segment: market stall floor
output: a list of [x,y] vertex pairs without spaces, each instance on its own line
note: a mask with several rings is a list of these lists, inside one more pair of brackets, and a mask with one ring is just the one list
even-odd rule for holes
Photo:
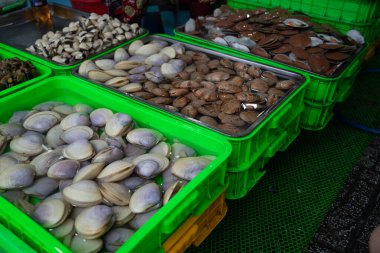
[[[267,173],[251,191],[248,195],[241,199],[227,201],[228,209],[226,217],[202,244],[198,247],[191,247],[187,252],[305,252],[315,237],[321,223],[342,189],[351,172],[366,151],[369,144],[373,143],[375,136],[342,123],[335,116],[325,129],[320,131],[302,131],[300,135],[288,148],[285,152],[280,152],[266,165]],[[345,102],[336,106],[337,112],[344,116],[373,128],[380,127],[380,73],[364,73],[357,76],[352,93]],[[363,69],[380,67],[380,54],[364,65]]]

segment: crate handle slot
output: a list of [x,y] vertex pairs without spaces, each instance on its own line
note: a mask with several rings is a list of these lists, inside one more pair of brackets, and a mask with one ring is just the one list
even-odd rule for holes
[[278,128],[280,124],[280,121],[283,121],[285,116],[287,116],[287,115],[291,109],[293,104],[289,103],[283,107],[272,119],[269,125],[269,128]]
[[171,212],[167,216],[163,221],[161,227],[164,232],[169,234],[180,225],[183,220],[178,217],[188,217],[197,206],[198,204],[198,199],[199,195],[198,191],[194,190],[196,191],[191,192],[189,196],[185,198],[183,202],[180,203],[179,207],[176,208]]
[[278,137],[270,146],[265,152],[264,155],[266,157],[273,157],[280,148],[284,143],[287,137],[287,131],[283,131]]

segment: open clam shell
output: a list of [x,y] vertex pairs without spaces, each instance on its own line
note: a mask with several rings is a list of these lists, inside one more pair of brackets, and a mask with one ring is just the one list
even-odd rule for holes
[[161,200],[162,196],[160,187],[155,183],[153,182],[144,185],[137,189],[132,195],[130,199],[129,206],[132,212],[137,214],[142,213],[148,212],[155,209],[159,208],[161,204]]
[[98,185],[93,181],[89,180],[83,180],[78,182],[77,182],[67,187],[63,190],[63,195],[65,200],[74,206],[83,207],[87,207],[91,206],[96,205],[102,202],[102,196],[99,189]]
[[149,154],[144,154],[137,157],[133,160],[133,164],[135,165],[135,173],[140,176],[144,178],[149,179],[153,178],[165,170],[169,165],[169,159],[163,155],[151,153],[147,153]]

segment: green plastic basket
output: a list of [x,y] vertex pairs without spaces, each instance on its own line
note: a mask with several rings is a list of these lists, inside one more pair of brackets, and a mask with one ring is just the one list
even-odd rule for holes
[[[71,70],[76,67],[80,65],[84,60],[78,63],[70,65],[64,66],[59,65],[54,63],[54,62],[46,60],[41,57],[32,54],[27,52],[27,51],[20,50],[5,44],[1,43],[0,44],[0,49],[4,49],[13,52],[26,58],[34,61],[44,65],[52,69],[54,75],[64,75],[68,76],[71,75]],[[145,33],[125,42],[115,47],[110,48],[98,54],[92,56],[87,59],[93,59],[109,53],[119,48],[129,44],[136,40],[148,35],[150,33],[147,31]]]
[[[225,189],[226,185],[225,178],[227,159],[231,152],[231,145],[218,135],[202,129],[187,121],[173,117],[169,114],[160,113],[135,101],[111,93],[102,88],[96,87],[76,78],[60,76],[49,78],[37,84],[0,99],[0,107],[3,111],[0,115],[0,121],[7,121],[14,111],[30,109],[34,105],[49,100],[61,101],[70,104],[85,103],[95,108],[106,107],[114,111],[128,113],[140,127],[146,127],[155,129],[161,132],[171,141],[176,138],[183,143],[192,147],[201,155],[209,154],[217,157],[201,173],[188,184],[163,207],[142,227],[120,248],[118,252],[163,252],[162,243],[191,215],[199,216]],[[61,243],[26,215],[3,198],[0,198],[0,222],[6,226],[38,252],[71,252]]]
[[[50,76],[52,73],[51,69],[47,67],[32,60],[30,60],[31,62],[36,68],[38,74],[39,75],[34,78],[6,89],[2,91],[0,91],[0,98],[15,92],[24,88],[30,85],[40,81]],[[16,57],[24,61],[29,60],[25,57],[3,49],[0,49],[0,58],[1,60]]]
[[26,253],[36,253],[36,251],[31,248],[22,240],[16,236],[14,234],[1,224],[0,225],[0,252],[5,253],[15,253],[19,252]]
[[22,7],[26,5],[26,0],[17,0],[15,1],[14,2],[14,3],[6,5],[1,8],[1,5],[0,8],[0,14],[8,12],[13,11]]
[[258,7],[271,8],[278,7],[294,11],[302,12],[314,18],[322,19],[326,21],[331,21],[337,23],[343,22],[346,23],[362,24],[371,23],[376,19],[377,15],[376,11],[379,5],[379,1],[375,0],[251,0],[247,1],[239,0],[228,0],[227,2],[228,6],[237,9],[252,9]]
[[334,107],[336,103],[335,102],[325,105],[314,104],[307,101],[305,101],[305,108],[301,115],[300,126],[302,128],[308,130],[321,130],[325,128],[334,115],[333,112]]
[[[232,147],[232,153],[228,160],[228,170],[239,170],[246,167],[251,164],[270,146],[276,141],[275,133],[278,131],[286,131],[287,124],[290,122],[296,117],[300,117],[300,113],[304,108],[303,104],[305,87],[308,85],[309,80],[306,76],[303,83],[285,99],[271,112],[250,132],[245,135],[238,137],[224,134],[197,124],[200,128],[209,130],[210,132],[217,133],[220,137],[229,141]],[[187,42],[180,39],[175,38],[171,36],[159,34],[161,35],[148,36],[146,39],[154,39],[167,38],[176,42]],[[202,50],[206,49],[215,50],[215,48],[202,45],[203,46],[190,48],[193,50]],[[159,107],[154,106],[144,102],[141,102],[157,110],[164,110]],[[293,72],[287,72],[287,75],[293,75]],[[304,76],[296,75],[301,80]],[[180,117],[180,115],[173,114],[173,117]],[[117,92],[110,89],[110,92]],[[255,65],[255,62],[250,61]],[[74,73],[77,70],[73,70]]]
[[275,156],[278,151],[285,151],[290,144],[296,139],[300,132],[299,125],[300,117],[298,116],[284,129],[279,129],[275,135],[274,134],[276,141],[271,145],[255,160],[249,165],[245,168],[238,170],[234,170],[228,169],[227,174],[229,185],[226,194],[226,199],[238,199],[244,197],[259,181],[265,174],[267,169],[265,166],[270,159]]

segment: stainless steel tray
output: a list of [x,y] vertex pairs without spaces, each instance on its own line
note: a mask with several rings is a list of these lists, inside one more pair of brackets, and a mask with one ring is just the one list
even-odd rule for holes
[[[154,35],[150,35],[140,39],[145,43],[157,39],[169,42],[170,43],[180,43],[188,50],[197,51],[205,53],[212,59],[217,59],[226,58],[237,62],[241,62],[250,65],[255,65],[259,67],[263,70],[267,70],[276,73],[279,77],[286,78],[291,78],[296,80],[296,85],[291,89],[287,91],[286,96],[279,99],[277,103],[262,112],[256,121],[243,131],[237,134],[232,134],[224,132],[219,129],[213,127],[198,120],[177,112],[167,109],[164,107],[146,100],[133,95],[134,94],[127,94],[105,84],[88,79],[78,74],[79,66],[72,70],[72,75],[118,93],[141,102],[169,113],[181,118],[188,120],[204,127],[205,127],[229,137],[242,137],[248,134],[257,126],[273,111],[297,89],[305,80],[304,76],[288,71],[247,60],[225,54],[193,45],[180,41],[164,37]],[[110,53],[96,59],[101,59],[112,58],[113,53]],[[129,45],[123,48],[128,49]]]
[[237,49],[217,43],[207,38],[188,34],[184,32],[184,25],[175,28],[175,33],[180,34],[184,36],[186,36],[196,40],[203,40],[211,45],[216,45],[220,47],[223,47],[229,50],[236,51],[238,51],[244,54],[250,55],[267,61],[272,61],[276,63],[285,65],[298,70],[326,78],[335,78],[339,76],[349,65],[364,48],[366,47],[367,43],[359,46],[353,55],[346,61],[342,63],[332,75],[323,75],[294,66],[271,59],[265,58],[258,55],[252,54],[239,49]]
[[[34,20],[32,10],[31,8],[27,8],[4,15],[0,16],[0,43],[2,43],[20,50],[29,54],[35,55],[35,56],[54,64],[58,66],[71,66],[86,60],[84,59],[76,61],[69,64],[63,64],[53,61],[50,59],[37,54],[33,54],[25,49],[34,44],[35,41],[43,36],[46,32],[60,30],[69,25],[70,22],[79,20],[80,17],[88,17],[91,13],[84,12],[71,8],[56,4],[48,4],[51,14],[52,27],[46,26],[39,26]],[[98,55],[112,48],[127,42],[129,39],[121,42],[103,50],[102,51],[88,56],[88,58]],[[145,34],[148,30],[144,30]],[[131,39],[134,39],[136,36]]]

